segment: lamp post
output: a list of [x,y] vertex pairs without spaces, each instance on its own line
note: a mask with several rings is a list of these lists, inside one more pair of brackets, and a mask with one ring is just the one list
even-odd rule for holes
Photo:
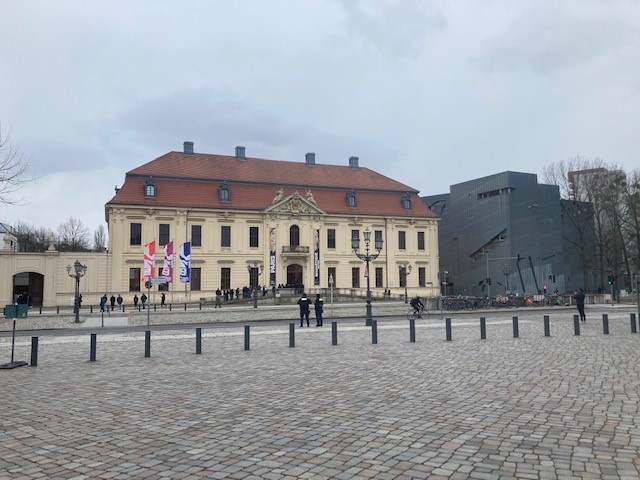
[[401,261],[403,262],[398,262],[398,265],[403,268],[402,273],[404,286],[405,290],[404,297],[404,303],[407,304],[408,302],[407,278],[407,276],[411,273],[412,269],[412,265],[407,261]]
[[250,279],[250,285],[251,283],[251,274],[254,269],[257,271],[255,285],[252,285],[253,293],[254,304],[254,308],[257,308],[258,297],[257,286],[257,281],[263,270],[263,263],[256,261],[248,264],[247,269],[249,273]]
[[365,249],[364,253],[359,253],[360,243],[360,238],[355,236],[352,237],[352,249],[354,250],[354,254],[360,259],[366,262],[367,294],[366,295],[366,319],[365,323],[368,327],[372,325],[371,297],[370,284],[370,280],[369,263],[378,257],[382,248],[383,242],[382,238],[375,238],[375,242],[374,242],[376,253],[370,253],[370,247],[371,233],[368,228],[364,232]]
[[80,279],[86,272],[87,266],[80,263],[80,261],[76,260],[73,267],[73,274],[71,265],[67,265],[66,269],[69,276],[75,279],[75,299],[74,303],[75,323],[79,323],[80,293],[79,287],[80,285]]

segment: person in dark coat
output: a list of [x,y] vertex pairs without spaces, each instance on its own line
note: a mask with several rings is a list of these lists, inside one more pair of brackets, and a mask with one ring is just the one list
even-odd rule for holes
[[315,302],[314,303],[314,307],[316,319],[317,324],[315,325],[318,327],[323,326],[323,305],[324,301],[321,296],[320,294],[316,294]]
[[580,290],[575,292],[574,298],[576,302],[576,306],[579,313],[580,319],[582,322],[586,322],[586,316],[584,307],[585,297],[584,290],[581,288]]
[[145,305],[147,300],[147,298],[146,294],[143,293],[140,298],[140,299],[142,303],[142,308],[145,309]]
[[217,289],[215,293],[215,307],[213,308],[221,308],[222,300],[222,291],[219,289]]
[[162,292],[161,297],[161,307],[166,307],[166,296],[164,292]]
[[134,308],[137,308],[138,303],[139,299],[136,293],[133,298],[134,304]]
[[306,318],[307,327],[310,326],[309,322],[310,306],[311,302],[304,292],[301,297],[297,302],[299,306],[300,310],[300,327],[303,327],[303,319]]
[[120,310],[122,310],[122,307],[123,299],[120,294],[119,294],[117,298],[117,303],[119,307]]
[[110,298],[111,311],[114,311],[115,307],[116,299],[116,297],[112,294]]

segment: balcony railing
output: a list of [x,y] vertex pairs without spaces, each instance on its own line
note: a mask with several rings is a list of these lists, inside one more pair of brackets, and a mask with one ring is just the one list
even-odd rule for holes
[[290,245],[286,245],[282,247],[282,253],[285,254],[308,254],[310,250],[310,246]]

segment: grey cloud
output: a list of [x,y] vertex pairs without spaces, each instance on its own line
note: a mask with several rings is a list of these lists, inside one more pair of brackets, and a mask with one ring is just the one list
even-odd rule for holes
[[584,11],[576,10],[570,12],[560,9],[534,8],[520,14],[501,32],[486,44],[487,53],[472,59],[472,64],[481,71],[492,72],[525,69],[542,74],[571,69],[589,63],[601,55],[611,52],[638,36],[637,30],[620,18],[608,17],[605,11],[600,15],[588,16]]
[[347,33],[355,36],[381,51],[386,55],[395,59],[405,57],[417,57],[422,53],[429,36],[432,32],[442,30],[445,26],[445,20],[435,1],[409,0],[398,1],[394,0],[338,0],[346,13],[345,24]]

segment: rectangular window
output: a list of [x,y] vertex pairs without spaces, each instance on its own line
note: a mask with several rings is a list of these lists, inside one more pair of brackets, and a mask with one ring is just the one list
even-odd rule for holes
[[398,231],[398,249],[403,250],[407,249],[406,248],[406,232],[404,231]]
[[333,287],[335,288],[337,285],[336,268],[334,267],[328,267],[327,276],[327,277],[329,284],[330,288],[331,286],[331,282],[333,279]]
[[202,245],[202,229],[200,225],[192,225],[191,228],[191,246],[196,247],[201,247]]
[[170,225],[168,224],[159,224],[159,233],[158,237],[160,246],[163,246],[169,243],[170,235]]
[[380,230],[375,230],[374,233],[374,242],[377,244],[381,243],[383,239],[382,237],[382,233],[384,233]]
[[400,287],[406,287],[407,285],[407,271],[405,267],[399,267],[399,283]]
[[418,232],[417,233],[417,238],[418,250],[425,250],[425,232],[420,231]]
[[141,237],[142,225],[141,223],[131,223],[130,226],[130,245],[141,245],[142,243]]
[[352,267],[352,288],[359,288],[360,286],[360,268],[358,267]]
[[378,289],[379,288],[383,287],[383,268],[381,267],[376,267],[375,270],[375,285]]
[[250,227],[249,236],[249,246],[252,248],[258,248],[259,246],[259,228],[257,227]]
[[129,279],[129,292],[136,292],[140,291],[141,278],[140,274],[141,270],[138,266],[134,268],[130,268]]
[[201,269],[202,268],[199,267],[195,268],[191,268],[191,277],[190,286],[191,286],[190,290],[193,291],[200,291],[201,289]]
[[231,269],[227,267],[222,267],[221,270],[220,283],[221,289],[226,290],[230,289],[231,287]]
[[327,248],[331,249],[335,249],[336,247],[336,230],[334,229],[328,229],[327,232]]
[[424,267],[419,267],[418,272],[418,283],[419,287],[425,287],[426,285],[426,268]]
[[249,287],[254,288],[258,286],[258,279],[259,273],[258,268],[252,267],[251,267],[249,271]]
[[231,247],[231,226],[221,226],[221,247]]

